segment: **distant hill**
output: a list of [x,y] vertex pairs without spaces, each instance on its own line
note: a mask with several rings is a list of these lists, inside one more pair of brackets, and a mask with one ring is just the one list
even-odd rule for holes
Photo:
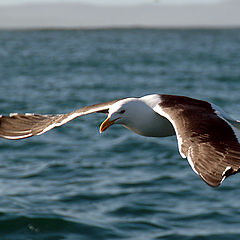
[[8,6],[0,6],[0,28],[86,28],[121,27],[156,27],[165,28],[170,27],[174,28],[183,27],[240,27],[240,0],[226,0],[221,3],[215,4],[211,4],[165,5],[158,2],[146,5],[128,6],[100,6],[74,3],[28,4]]

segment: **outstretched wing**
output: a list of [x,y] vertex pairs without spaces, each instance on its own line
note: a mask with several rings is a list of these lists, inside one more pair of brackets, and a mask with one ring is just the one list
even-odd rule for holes
[[29,113],[23,114],[13,113],[8,116],[0,116],[0,137],[8,139],[20,139],[42,134],[54,128],[62,125],[74,119],[74,118],[93,113],[98,112],[104,113],[108,113],[109,107],[113,104],[120,100],[116,100],[112,101],[89,106],[84,107],[70,113],[65,114],[47,115],[42,115]]
[[179,151],[183,158],[187,158],[193,170],[208,184],[213,187],[220,185],[225,178],[240,171],[240,139],[239,141],[240,132],[225,119],[219,113],[219,107],[216,111],[213,105],[207,102],[186,97],[165,95],[160,95],[161,102],[153,109],[158,113],[168,119],[173,125],[177,135]]

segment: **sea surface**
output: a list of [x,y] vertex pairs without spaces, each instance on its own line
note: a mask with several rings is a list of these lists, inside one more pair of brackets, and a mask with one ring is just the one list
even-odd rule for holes
[[[52,130],[42,135],[18,141],[0,139],[0,240],[109,240],[121,239],[138,240],[240,240],[240,174],[227,178],[219,188],[211,188],[200,179],[192,170],[187,160],[182,159],[178,151],[175,136],[167,138],[147,138],[139,136],[120,126],[113,126],[101,135],[98,128],[106,116],[101,114],[93,114],[76,119],[61,127]],[[240,119],[240,30],[235,29],[203,30],[110,29],[106,30],[84,30],[0,31],[0,114],[33,112],[43,114],[66,113],[84,106],[120,98],[157,93],[184,95],[210,101],[221,107],[234,118]]]

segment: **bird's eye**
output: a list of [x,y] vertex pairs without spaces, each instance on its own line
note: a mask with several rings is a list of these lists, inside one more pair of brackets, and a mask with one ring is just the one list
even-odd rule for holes
[[122,110],[118,113],[122,114],[125,113],[125,110]]

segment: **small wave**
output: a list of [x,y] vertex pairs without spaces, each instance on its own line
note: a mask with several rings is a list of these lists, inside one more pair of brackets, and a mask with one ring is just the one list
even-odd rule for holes
[[0,229],[1,239],[5,238],[6,239],[32,239],[32,237],[37,237],[37,239],[65,239],[69,236],[71,236],[71,239],[80,239],[87,236],[87,239],[106,239],[111,238],[118,239],[122,236],[114,232],[114,229],[108,228],[101,226],[80,222],[76,222],[71,220],[58,217],[48,216],[50,217],[37,217],[17,216],[13,216],[0,220]]

